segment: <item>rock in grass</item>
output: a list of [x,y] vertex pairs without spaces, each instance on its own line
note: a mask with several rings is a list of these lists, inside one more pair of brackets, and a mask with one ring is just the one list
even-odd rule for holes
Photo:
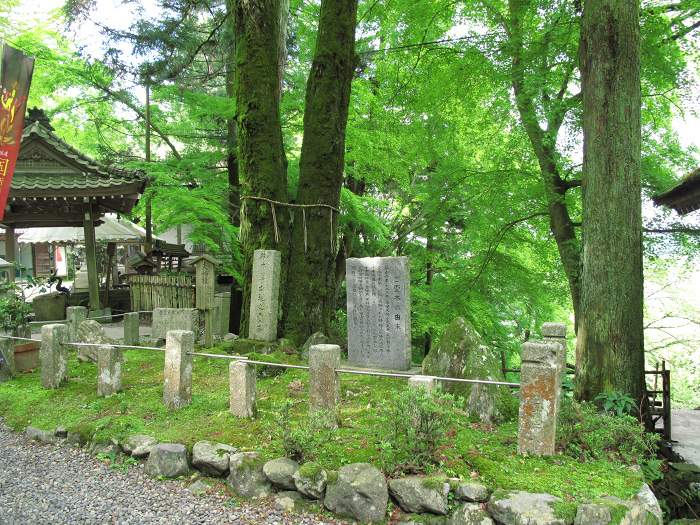
[[[437,344],[433,346],[423,362],[423,373],[427,375],[471,379],[486,379],[497,380],[502,378],[500,356],[496,350],[483,345],[481,337],[467,321],[460,317],[450,323]],[[467,401],[467,410],[470,415],[477,417],[483,422],[492,423],[498,416],[498,399],[503,395],[498,386],[455,382],[441,382],[442,389],[450,393],[464,397]]]
[[308,360],[309,352],[310,347],[315,345],[324,344],[328,343],[328,338],[324,334],[320,332],[316,332],[311,334],[301,348],[301,356],[304,360]]
[[160,477],[173,478],[189,474],[189,467],[187,457],[187,451],[185,446],[181,444],[167,443],[162,443],[153,446],[150,452],[145,468],[145,473],[150,476],[155,478]]
[[576,517],[574,521],[574,525],[607,525],[611,523],[612,519],[611,510],[608,505],[596,503],[587,503],[579,506],[577,510]]
[[29,439],[44,444],[56,443],[58,440],[53,432],[43,430],[30,426],[25,429],[25,436]]
[[606,525],[615,521],[613,516],[622,514],[621,525],[662,525],[663,521],[662,512],[657,499],[647,484],[643,484],[638,493],[631,500],[623,500],[610,496],[606,496],[597,501],[581,505],[577,511],[574,525]]
[[444,479],[429,478],[414,476],[398,479],[389,480],[389,492],[395,498],[399,505],[405,512],[418,513],[422,513],[427,512],[440,515],[446,515],[448,511],[448,496],[450,489],[449,485]]
[[490,493],[489,489],[485,486],[479,483],[473,482],[460,482],[455,491],[455,495],[458,500],[469,502],[484,502],[488,500]]
[[494,521],[482,507],[477,503],[464,503],[456,508],[452,513],[447,520],[446,525],[493,525]]
[[157,440],[150,436],[137,434],[129,436],[121,445],[122,450],[126,453],[136,458],[142,458],[148,456],[152,447],[157,444]]
[[299,470],[299,464],[294,460],[287,458],[279,458],[266,462],[263,467],[263,471],[265,475],[275,487],[289,491],[295,491],[296,489],[294,478],[295,473]]
[[447,525],[447,517],[443,516],[434,515],[428,514],[424,514],[420,515],[415,515],[407,516],[397,523],[397,525]]
[[272,485],[263,472],[263,463],[255,452],[236,453],[230,457],[229,466],[230,471],[227,481],[236,493],[245,498],[260,498],[269,496],[272,492]]
[[567,521],[556,516],[554,510],[554,504],[561,502],[560,498],[547,494],[538,494],[521,491],[496,491],[491,497],[488,503],[488,509],[491,515],[496,521],[505,525],[568,525]]
[[236,453],[237,449],[229,445],[207,441],[199,441],[193,446],[192,457],[192,462],[193,466],[202,472],[210,476],[217,477],[224,476],[227,472],[229,468],[229,456]]
[[302,503],[303,500],[302,495],[295,491],[283,491],[278,493],[275,497],[274,506],[277,510],[284,512],[290,512],[294,511],[297,506]]
[[187,487],[188,492],[196,496],[200,496],[205,495],[208,491],[210,487],[205,481],[199,479]]
[[326,488],[328,476],[326,471],[318,465],[314,463],[308,463],[301,466],[293,475],[293,480],[297,490],[306,497],[318,500],[322,499]]
[[329,476],[324,502],[324,506],[329,510],[343,517],[348,517],[361,522],[368,522],[372,523],[384,520],[388,501],[388,490],[385,478],[379,470],[367,463],[357,463],[344,466],[338,471],[337,476]]

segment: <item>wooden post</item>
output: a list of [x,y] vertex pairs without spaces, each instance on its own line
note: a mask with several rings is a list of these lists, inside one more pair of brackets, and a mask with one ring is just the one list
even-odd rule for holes
[[[145,117],[145,161],[149,164],[151,161],[151,127],[150,122],[151,118],[150,103],[150,80],[146,80],[145,85],[146,98]],[[153,247],[152,234],[152,202],[150,194],[146,194],[145,225],[145,241],[144,250],[146,255],[150,255]]]
[[89,294],[89,310],[93,312],[100,310],[99,287],[96,256],[96,245],[94,219],[94,210],[88,198],[86,198],[86,209],[84,217],[84,232]]
[[8,270],[8,279],[10,282],[14,282],[16,277],[16,271],[14,264],[16,261],[15,238],[15,227],[12,225],[7,225],[5,232],[5,251],[6,257],[5,257],[8,262],[13,263],[13,267]]
[[113,267],[115,263],[116,244],[111,242],[107,244],[107,263],[105,282],[104,303],[106,307],[109,306],[110,287],[113,274]]

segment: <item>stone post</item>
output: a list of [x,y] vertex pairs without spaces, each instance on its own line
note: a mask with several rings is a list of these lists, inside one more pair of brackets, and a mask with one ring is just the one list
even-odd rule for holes
[[139,344],[140,340],[140,332],[139,334],[140,321],[139,312],[130,312],[123,315],[123,324],[124,332],[123,341],[125,345],[134,346]]
[[248,335],[250,339],[266,341],[275,341],[277,337],[277,328],[279,304],[279,295],[281,268],[281,252],[274,250],[254,250],[252,277],[249,323]]
[[66,307],[66,318],[68,322],[68,342],[78,342],[78,329],[81,323],[87,319],[88,308],[81,306]]
[[122,390],[122,384],[121,380],[123,359],[122,350],[109,345],[106,345],[97,347],[97,367],[98,371],[97,392],[97,397],[108,397]]
[[163,401],[166,407],[174,410],[191,404],[193,355],[188,355],[194,351],[194,335],[193,331],[175,330],[167,331],[164,373],[164,386]]
[[16,373],[14,354],[14,341],[10,339],[0,338],[0,383],[10,380]]
[[419,375],[415,375],[408,378],[408,386],[415,389],[422,388],[429,392],[435,391],[436,386],[436,381],[434,377],[428,376]]
[[246,418],[254,417],[256,413],[256,375],[255,366],[247,363],[243,360],[238,361],[232,361],[229,366],[230,406],[230,411],[235,417]]
[[340,364],[340,346],[330,344],[323,344],[319,345],[312,345],[309,350],[309,396],[310,413],[324,413],[335,425],[337,406],[340,396],[340,382],[336,371]]
[[61,383],[67,380],[67,352],[64,344],[66,337],[67,329],[65,325],[61,324],[49,324],[42,326],[41,332],[40,361],[41,384],[46,389],[55,389],[59,387]]
[[553,455],[555,451],[556,423],[560,392],[560,373],[559,362],[560,344],[548,342],[528,342],[523,344],[521,360],[521,376],[520,391],[521,397],[519,415],[518,450],[519,454],[527,454],[541,456]]
[[[561,323],[543,323],[541,330],[541,334],[543,338],[544,342],[559,344],[560,350],[557,355],[557,362],[559,369],[559,381],[558,388],[561,389],[566,378],[567,370],[566,364],[567,354],[567,346],[566,337],[567,329],[565,324]],[[559,412],[560,394],[557,398],[557,413]]]

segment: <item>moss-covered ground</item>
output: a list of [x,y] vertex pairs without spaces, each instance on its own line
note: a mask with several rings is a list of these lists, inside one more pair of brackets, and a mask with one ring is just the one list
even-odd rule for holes
[[[267,459],[284,455],[277,417],[279,404],[286,399],[293,400],[292,421],[306,418],[308,375],[304,370],[289,370],[279,375],[258,379],[258,415],[256,419],[236,419],[228,412],[228,360],[195,357],[192,405],[177,411],[169,411],[162,405],[163,354],[157,351],[126,351],[123,383],[126,391],[109,398],[96,398],[96,365],[69,359],[69,382],[57,390],[43,390],[38,372],[20,374],[16,379],[0,385],[0,414],[11,427],[20,430],[29,425],[49,430],[60,425],[99,441],[139,433],[148,434],[163,442],[178,442],[190,445],[199,440],[207,439],[231,444],[243,450],[257,450]],[[581,462],[563,455],[546,458],[521,457],[517,453],[517,422],[510,422],[494,427],[474,423],[461,415],[455,431],[448,436],[450,443],[443,451],[440,470],[451,477],[476,478],[493,488],[545,492],[562,497],[569,513],[576,503],[610,495],[626,499],[638,492],[642,478],[623,464],[610,461]],[[342,375],[340,427],[324,442],[319,444],[314,458],[322,467],[334,470],[345,464],[356,462],[378,463],[384,428],[379,423],[380,405],[399,389],[406,388],[405,380],[355,375]],[[221,348],[209,352],[224,353]]]

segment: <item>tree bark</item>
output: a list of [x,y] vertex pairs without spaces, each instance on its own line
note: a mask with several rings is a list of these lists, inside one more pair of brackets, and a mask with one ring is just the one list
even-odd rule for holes
[[[322,0],[317,40],[311,69],[307,83],[304,122],[304,135],[301,152],[299,186],[297,202],[301,204],[323,204],[338,209],[343,180],[345,137],[351,86],[354,68],[354,50],[357,0]],[[335,263],[337,251],[337,237],[338,213],[327,207],[295,208],[291,239],[288,288],[285,312],[285,336],[301,344],[314,331],[328,332],[335,307]]]
[[282,251],[285,259],[287,233],[286,210],[278,206],[273,214],[273,204],[245,197],[260,197],[280,202],[287,202],[286,158],[283,147],[280,113],[280,39],[284,38],[281,28],[281,7],[286,3],[282,0],[234,0],[235,91],[237,106],[238,163],[241,192],[241,241],[244,258],[243,274],[243,308],[240,333],[244,336],[248,334],[248,325],[253,252],[257,249],[274,249]]
[[577,371],[576,392],[578,399],[591,400],[601,392],[616,391],[628,394],[641,402],[644,390],[642,229],[640,165],[641,137],[640,110],[641,106],[639,0],[585,0],[583,12],[580,55],[582,79],[584,152],[583,179],[583,223],[584,229],[581,315],[577,340]]

